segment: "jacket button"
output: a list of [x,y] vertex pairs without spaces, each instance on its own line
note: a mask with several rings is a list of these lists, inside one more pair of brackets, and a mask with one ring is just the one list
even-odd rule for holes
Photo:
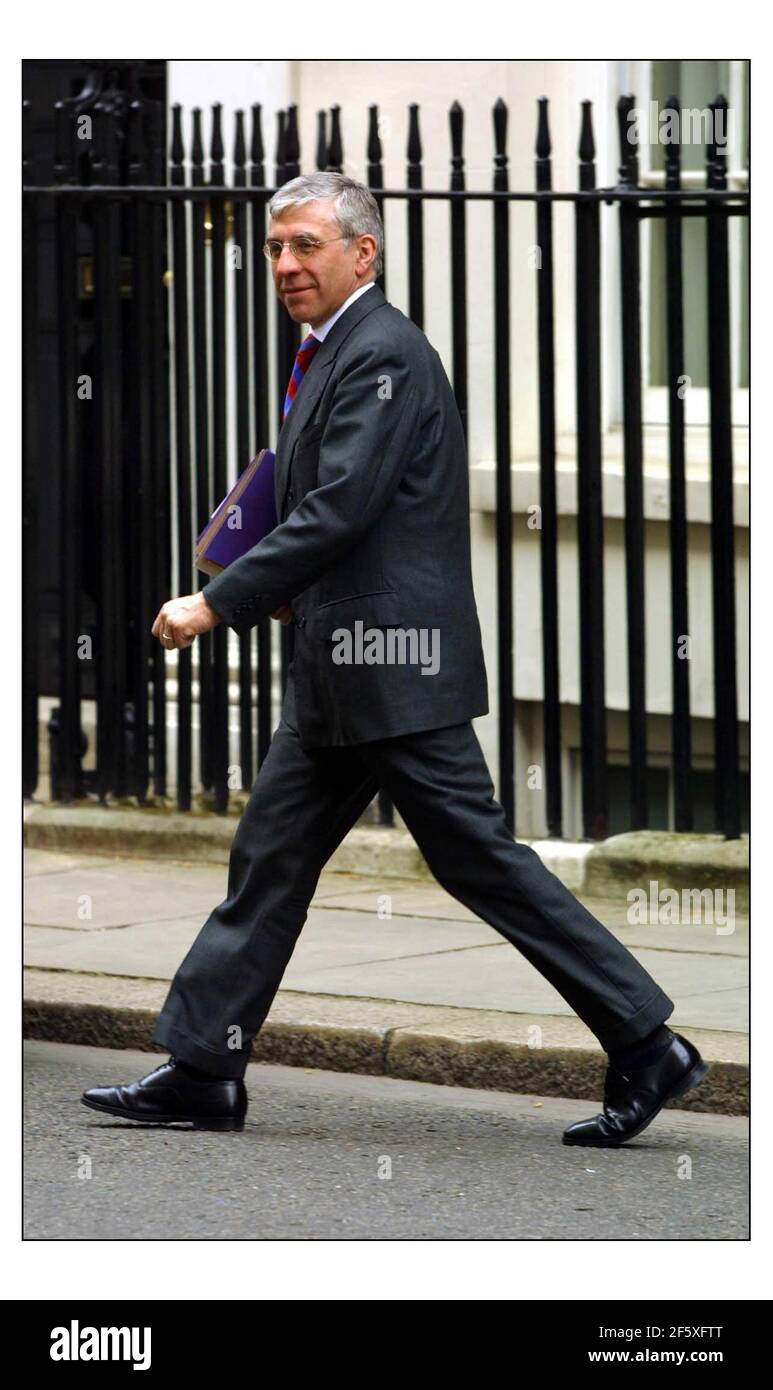
[[296,620],[298,626],[302,628],[306,626],[306,620],[305,616],[299,616]]

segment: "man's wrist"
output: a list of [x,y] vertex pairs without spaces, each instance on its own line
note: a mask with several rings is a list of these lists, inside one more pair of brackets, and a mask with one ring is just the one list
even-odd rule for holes
[[204,603],[206,608],[214,617],[217,622],[222,621],[222,616],[206,596],[202,590],[200,596]]

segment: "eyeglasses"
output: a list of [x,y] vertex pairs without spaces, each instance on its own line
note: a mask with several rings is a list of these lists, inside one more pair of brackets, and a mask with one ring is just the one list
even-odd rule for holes
[[300,235],[285,242],[274,240],[267,240],[263,247],[263,253],[269,261],[278,261],[285,246],[288,246],[293,256],[298,259],[306,259],[319,248],[337,240],[348,239],[341,236],[324,241],[315,239],[307,235]]

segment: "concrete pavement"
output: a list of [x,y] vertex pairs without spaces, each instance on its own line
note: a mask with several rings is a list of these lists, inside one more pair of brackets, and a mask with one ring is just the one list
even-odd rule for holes
[[[375,874],[324,873],[278,997],[255,1046],[255,1059],[476,1087],[594,1099],[599,1097],[605,1057],[595,1039],[556,992],[514,948],[433,882]],[[225,896],[227,871],[219,864],[30,849],[25,854],[25,1030],[28,1037],[102,1046],[150,1048],[149,1035],[174,971],[212,908]],[[683,1108],[738,1115],[746,1112],[748,1097],[748,920],[736,914],[732,927],[691,922],[631,926],[625,896],[596,898],[582,894],[583,903],[626,943],[677,1004],[669,1023],[694,1040],[713,1067],[703,1085],[679,1103]]]

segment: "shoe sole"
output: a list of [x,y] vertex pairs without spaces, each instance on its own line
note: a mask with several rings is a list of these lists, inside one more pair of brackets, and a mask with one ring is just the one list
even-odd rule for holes
[[701,1083],[705,1078],[710,1069],[710,1065],[701,1059],[689,1070],[663,1098],[658,1108],[635,1129],[618,1141],[612,1141],[595,1143],[564,1137],[562,1142],[568,1146],[582,1147],[621,1148],[637,1137],[655,1120],[662,1109],[669,1101],[680,1097]]
[[223,1132],[243,1131],[245,1122],[243,1118],[233,1117],[209,1117],[178,1115],[153,1115],[141,1114],[117,1107],[97,1103],[81,1097],[81,1104],[98,1112],[145,1124],[191,1124],[195,1130]]

